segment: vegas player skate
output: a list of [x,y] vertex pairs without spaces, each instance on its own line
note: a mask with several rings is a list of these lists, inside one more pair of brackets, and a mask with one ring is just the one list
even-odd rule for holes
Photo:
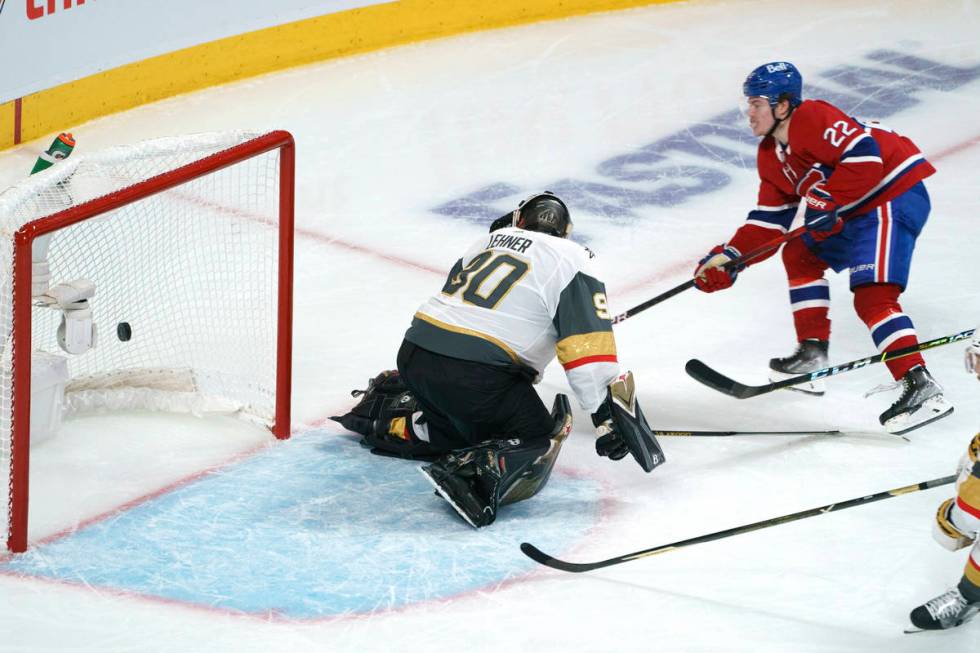
[[363,437],[376,453],[432,461],[419,469],[461,516],[475,528],[493,523],[499,506],[531,497],[545,485],[563,441],[571,430],[571,411],[566,396],[558,395],[550,414],[532,385],[541,379],[545,368],[556,355],[581,406],[590,412],[597,431],[596,452],[617,461],[630,453],[648,473],[665,458],[637,402],[632,372],[620,373],[604,285],[593,269],[593,252],[567,239],[573,227],[566,205],[555,195],[545,191],[527,198],[516,210],[493,223],[490,235],[479,238],[453,266],[441,291],[418,308],[397,355],[398,369],[377,376],[352,412],[334,419]]
[[[913,248],[930,212],[930,198],[922,181],[936,171],[911,140],[877,123],[852,118],[824,100],[803,100],[801,73],[789,62],[771,62],[753,70],[742,85],[752,132],[761,138],[756,159],[760,180],[757,206],[728,241],[713,248],[700,262],[695,272],[696,286],[707,293],[730,287],[739,273],[720,266],[789,230],[802,200],[806,234],[787,243],[781,252],[788,279],[790,302],[799,346],[792,356],[770,359],[770,379],[776,381],[827,367],[830,326],[828,315],[830,296],[825,271],[831,267],[836,273],[848,268],[855,312],[866,325],[879,352],[887,352],[919,344],[911,318],[904,313],[897,298],[907,285]],[[893,378],[903,386],[901,397],[880,415],[880,423],[891,433],[905,433],[950,414],[954,408],[944,398],[942,388],[931,376],[920,353],[886,361]],[[796,388],[817,395],[823,394],[823,379]],[[771,253],[752,260],[752,264],[769,257]]]
[[[948,499],[940,505],[935,517],[934,536],[941,545],[952,551],[972,546],[962,577],[957,586],[914,609],[909,616],[916,628],[927,630],[946,629],[960,625],[977,614],[980,608],[980,513],[980,433],[976,433],[960,463],[956,497]],[[965,352],[966,370],[980,379],[980,328]]]

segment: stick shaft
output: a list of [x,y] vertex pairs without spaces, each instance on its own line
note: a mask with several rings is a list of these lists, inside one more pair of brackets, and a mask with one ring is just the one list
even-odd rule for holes
[[[741,266],[793,239],[797,238],[805,232],[805,226],[796,229],[771,240],[743,255],[725,264],[726,270]],[[689,279],[683,283],[612,318],[612,324],[617,324],[696,285],[694,279]]]
[[537,562],[556,569],[573,572],[583,572],[619,564],[668,552],[676,549],[725,538],[803,519],[874,502],[918,491],[953,483],[957,475],[951,475],[851,499],[748,524],[655,547],[650,548],[592,563],[574,563],[561,560],[544,553],[529,543],[521,543],[521,550]]

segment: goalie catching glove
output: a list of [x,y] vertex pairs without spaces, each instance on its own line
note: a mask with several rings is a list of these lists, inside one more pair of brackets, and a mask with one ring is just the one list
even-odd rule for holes
[[615,460],[621,460],[628,452],[647,473],[656,467],[665,462],[665,456],[648,423],[636,399],[634,382],[632,371],[619,376],[608,386],[606,399],[592,416],[598,438],[596,442],[596,454]]

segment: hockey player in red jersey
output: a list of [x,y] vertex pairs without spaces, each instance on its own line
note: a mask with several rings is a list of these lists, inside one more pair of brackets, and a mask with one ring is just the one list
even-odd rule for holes
[[[911,140],[875,122],[855,119],[823,100],[803,100],[801,73],[789,62],[772,62],[754,69],[743,84],[748,120],[754,134],[761,137],[757,160],[760,182],[757,206],[728,241],[713,248],[695,269],[695,283],[701,291],[712,292],[732,286],[739,270],[727,271],[721,265],[790,230],[801,203],[806,234],[785,244],[781,255],[787,274],[798,347],[792,356],[770,359],[770,379],[775,381],[827,367],[830,334],[828,268],[838,272],[848,269],[855,312],[867,326],[880,353],[918,344],[915,328],[897,300],[908,284],[909,269],[915,242],[929,215],[930,201],[923,180],[936,171]],[[887,361],[892,376],[904,386],[900,398],[878,418],[891,433],[905,433],[948,415],[953,411],[919,353]],[[822,379],[796,388],[817,395],[824,394]],[[772,254],[754,259],[753,265]]]
[[[976,433],[960,463],[956,497],[948,499],[941,503],[935,517],[934,537],[945,548],[953,551],[972,546],[962,577],[957,586],[911,611],[910,618],[916,627],[928,630],[945,629],[957,626],[976,615],[980,608],[980,516],[980,433]],[[965,353],[966,370],[980,379],[980,326]]]
[[545,368],[556,356],[580,405],[590,413],[598,436],[596,453],[617,461],[630,453],[647,473],[664,461],[663,454],[637,402],[632,373],[620,374],[604,285],[593,268],[593,252],[566,238],[573,228],[568,209],[556,195],[546,192],[531,196],[491,226],[491,233],[475,242],[453,266],[442,289],[418,309],[397,355],[398,370],[382,373],[371,382],[360,403],[348,414],[333,419],[360,435],[375,453],[432,461],[420,470],[441,494],[472,527],[492,524],[499,506],[530,498],[545,485],[563,441],[572,427],[568,398],[558,394],[550,415],[532,384],[541,379]]

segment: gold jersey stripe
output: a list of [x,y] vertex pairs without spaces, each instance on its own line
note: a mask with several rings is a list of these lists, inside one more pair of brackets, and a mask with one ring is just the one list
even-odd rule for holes
[[615,340],[612,331],[607,332],[595,332],[567,337],[556,343],[556,351],[559,362],[563,365],[579,359],[594,356],[616,356]]
[[516,363],[520,362],[518,355],[505,343],[491,336],[478,331],[446,323],[430,316],[419,311],[415,315],[416,318],[426,322],[438,328],[455,333],[482,339],[500,348]]
[[980,518],[980,478],[970,475],[963,482],[959,487],[958,496],[961,503],[967,506],[966,511],[975,517]]

